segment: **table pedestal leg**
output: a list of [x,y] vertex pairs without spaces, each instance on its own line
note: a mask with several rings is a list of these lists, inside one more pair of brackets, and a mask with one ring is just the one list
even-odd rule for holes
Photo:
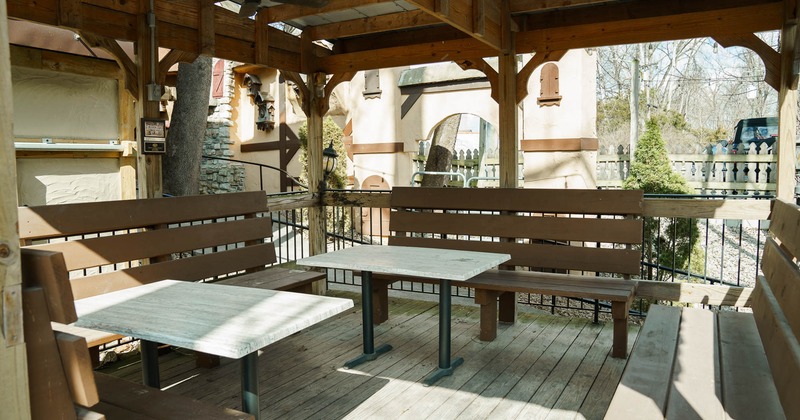
[[363,345],[363,354],[345,363],[345,368],[352,368],[362,363],[376,359],[379,355],[388,352],[393,348],[390,345],[386,344],[380,346],[376,349],[374,345],[373,305],[372,272],[366,271],[362,271],[361,275],[362,289],[362,323]]
[[158,361],[158,344],[154,342],[146,340],[140,340],[140,345],[142,368],[142,372],[143,384],[147,386],[160,389],[160,381]]
[[259,399],[257,369],[258,351],[245,355],[241,360],[241,379],[242,406],[244,412],[254,415],[257,420],[259,417]]
[[451,291],[450,280],[440,279],[439,304],[439,367],[425,379],[424,383],[429,386],[433,384],[443,377],[452,375],[453,371],[463,363],[463,358],[455,358],[451,362]]

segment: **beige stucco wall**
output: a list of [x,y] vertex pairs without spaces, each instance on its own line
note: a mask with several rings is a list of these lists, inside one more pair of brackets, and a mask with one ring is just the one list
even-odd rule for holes
[[[119,119],[118,80],[78,75],[63,72],[47,71],[14,66],[12,71],[14,118],[14,135],[17,139],[42,138],[81,140],[119,140]],[[17,176],[19,204],[28,206],[77,202],[117,200],[122,198],[121,187],[120,160],[111,158],[49,158],[44,150],[41,158],[17,158]]]
[[[382,177],[391,185],[408,185],[411,175],[416,169],[412,160],[419,148],[419,141],[427,139],[434,128],[446,117],[459,113],[478,115],[497,128],[499,115],[498,104],[491,98],[488,83],[466,85],[460,90],[439,91],[433,90],[423,93],[406,115],[401,118],[401,107],[407,98],[397,86],[401,73],[407,68],[390,68],[380,70],[380,98],[364,98],[365,73],[359,71],[349,83],[342,83],[336,88],[332,115],[342,128],[351,121],[353,145],[402,142],[403,151],[399,153],[356,154],[348,164],[355,188],[359,188],[365,179],[374,175]],[[540,70],[535,71],[528,81],[529,95],[519,107],[519,138],[527,139],[596,138],[595,85],[596,57],[579,50],[567,53],[558,64],[560,71],[560,91],[563,98],[559,106],[541,107],[536,102],[540,89]],[[526,186],[569,187],[593,187],[596,152],[574,152],[524,153]],[[250,142],[265,142],[278,141],[278,128],[266,133],[255,129],[255,110],[245,88],[240,83],[242,75],[237,75],[233,137],[238,144],[235,149],[236,158],[279,166],[278,151],[240,153],[238,145]],[[297,132],[305,117],[300,110],[293,91],[287,88],[287,123]],[[255,73],[262,80],[262,92],[269,92],[278,101],[277,71],[263,70]],[[273,171],[265,170],[265,190],[279,191],[278,178]],[[247,169],[247,189],[258,189],[258,169],[253,167]],[[296,158],[288,164],[290,173],[299,175],[301,168]],[[524,56],[521,66],[531,58]]]
[[[563,139],[596,138],[596,55],[591,55],[584,50],[571,50],[557,63],[559,70],[559,86],[562,99],[559,106],[539,106],[537,100],[541,87],[540,77],[541,67],[534,72],[528,82],[529,97],[523,102],[521,139]],[[585,151],[533,152],[524,152],[524,187],[529,188],[596,188],[596,165],[597,153],[594,149]]]
[[12,77],[14,117],[14,136],[20,138],[58,138],[108,140],[118,139],[118,84],[116,80],[12,66]]
[[40,159],[35,158],[17,159],[17,180],[19,195],[19,205],[25,205],[29,206],[114,200],[119,200],[121,196],[120,185],[119,160],[108,158],[69,159],[55,158]]

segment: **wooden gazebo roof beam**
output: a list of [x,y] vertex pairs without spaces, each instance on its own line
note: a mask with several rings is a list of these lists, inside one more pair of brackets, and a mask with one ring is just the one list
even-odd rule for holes
[[783,21],[783,3],[772,1],[740,1],[741,6],[720,9],[723,5],[732,3],[716,0],[697,2],[675,2],[667,0],[652,0],[609,4],[590,8],[530,15],[520,20],[521,29],[517,36],[517,51],[548,51],[693,38],[738,35],[780,29]]
[[[213,51],[216,57],[303,73],[324,72],[329,74],[404,65],[498,56],[497,44],[479,38],[474,31],[451,26],[453,22],[420,10],[346,21],[305,28],[310,39],[328,39],[334,43],[334,51],[315,45],[305,52],[313,51],[314,59],[302,58],[303,47],[299,38],[264,24],[276,20],[286,20],[311,13],[323,13],[386,1],[370,0],[337,0],[320,9],[284,5],[265,8],[258,14],[261,28],[256,31],[256,22],[219,7],[213,7],[213,25],[207,14],[201,13],[206,0],[156,1],[158,40],[161,47],[201,54]],[[637,0],[624,2],[603,0],[511,0],[509,4],[514,20],[519,26],[515,49],[517,53],[542,52],[621,44],[658,41],[706,36],[725,37],[781,28],[784,14],[784,2],[771,0],[707,0],[700,2],[678,2],[666,0]],[[132,0],[124,3],[99,0],[40,0],[35,3],[19,0],[7,0],[10,16],[55,26],[61,26],[119,40],[136,41],[138,1]],[[417,4],[455,3],[442,0],[418,0]],[[315,63],[313,68],[304,68],[304,64]],[[59,10],[72,12],[59,14]]]

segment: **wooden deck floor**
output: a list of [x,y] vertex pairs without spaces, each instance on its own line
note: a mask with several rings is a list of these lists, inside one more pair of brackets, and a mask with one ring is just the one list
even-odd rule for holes
[[[395,348],[378,359],[349,370],[342,368],[344,362],[361,352],[361,309],[345,313],[265,348],[259,359],[260,390],[262,418],[301,419],[342,419],[393,418],[423,419],[602,418],[624,369],[625,361],[611,358],[612,323],[593,324],[590,320],[521,313],[517,324],[500,326],[496,341],[485,343],[478,340],[478,312],[476,306],[453,306],[452,353],[466,361],[454,374],[427,388],[422,382],[437,364],[438,309],[435,302],[391,298],[390,321],[376,328],[376,346],[387,342]],[[194,368],[194,357],[177,350],[160,357],[162,385],[169,390],[223,406],[241,408],[239,363],[224,359],[220,367],[211,369]],[[106,367],[102,371],[141,382],[140,365],[134,356]],[[360,295],[338,291],[330,294],[354,299],[360,309]],[[631,324],[629,346],[635,341],[638,327]]]

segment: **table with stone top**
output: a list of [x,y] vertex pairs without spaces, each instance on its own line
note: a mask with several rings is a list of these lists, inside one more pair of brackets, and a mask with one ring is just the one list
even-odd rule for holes
[[510,259],[510,255],[506,254],[440,249],[435,249],[420,247],[362,245],[305,258],[297,261],[298,265],[336,269],[361,271],[362,302],[363,354],[346,363],[346,367],[351,368],[367,361],[374,360],[381,354],[391,350],[391,346],[387,344],[375,348],[374,339],[372,290],[372,272],[435,279],[439,280],[439,366],[425,381],[429,386],[443,377],[452,374],[453,370],[463,363],[462,357],[451,360],[451,281],[465,281]]

